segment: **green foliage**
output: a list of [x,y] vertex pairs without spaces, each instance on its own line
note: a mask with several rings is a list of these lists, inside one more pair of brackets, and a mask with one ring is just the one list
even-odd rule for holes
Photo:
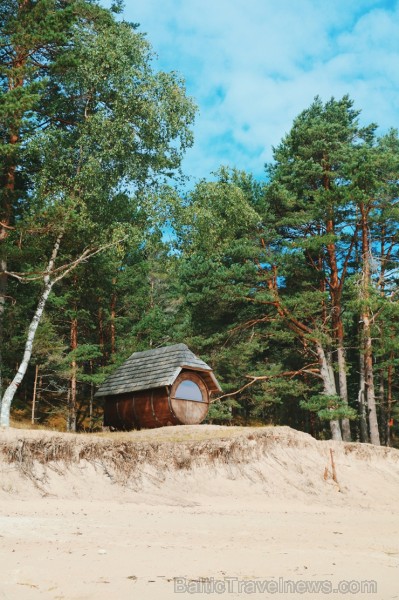
[[[18,301],[23,295],[20,282],[31,282],[32,301],[19,304],[18,328],[21,344],[12,350],[20,355],[27,325],[35,307],[35,293],[40,295],[40,284],[56,239],[62,240],[53,277],[75,271],[74,278],[59,284],[59,295],[49,307],[52,315],[63,309],[63,319],[49,320],[51,332],[58,331],[65,345],[72,322],[77,323],[78,332],[86,337],[62,360],[73,367],[63,373],[60,365],[59,377],[74,373],[78,362],[80,382],[87,384],[96,380],[98,364],[116,353],[116,308],[103,309],[104,295],[99,289],[95,294],[84,286],[93,274],[83,267],[85,257],[103,252],[105,259],[96,263],[106,271],[95,270],[97,277],[106,280],[111,296],[115,297],[114,282],[131,255],[148,245],[146,236],[159,230],[160,220],[166,214],[165,199],[168,195],[166,180],[179,175],[182,156],[193,140],[191,128],[196,110],[192,100],[187,97],[182,79],[176,74],[154,70],[152,50],[144,35],[137,32],[135,26],[114,18],[111,12],[88,0],[61,2],[41,0],[34,3],[7,2],[0,11],[0,153],[4,160],[0,165],[0,221],[6,225],[1,237],[1,258],[13,278],[8,287]],[[111,348],[105,348],[105,331],[100,344],[92,335],[94,307],[101,312],[101,326],[113,329]],[[160,312],[145,317],[155,325]],[[33,353],[38,358],[41,352],[37,343]],[[0,320],[9,325],[2,311]],[[121,10],[118,2],[112,11]],[[19,173],[27,174],[20,182]],[[12,338],[6,330],[3,336]]]
[[[2,321],[3,378],[10,379],[23,350],[27,326],[34,313],[45,267],[58,234],[63,236],[56,269],[74,265],[69,276],[58,282],[36,336],[30,370],[18,393],[18,409],[26,407],[38,378],[39,418],[67,414],[72,378],[76,378],[78,426],[91,428],[101,420],[101,403],[94,398],[95,387],[133,352],[182,341],[212,365],[223,388],[222,398],[212,403],[207,420],[213,423],[284,423],[325,438],[329,421],[351,419],[353,435],[359,437],[359,365],[364,363],[365,349],[362,315],[369,315],[375,385],[379,390],[380,431],[388,444],[389,419],[394,418],[393,436],[397,435],[398,305],[397,299],[399,247],[399,139],[395,129],[378,139],[374,123],[364,128],[348,96],[323,102],[318,96],[294,121],[291,129],[276,148],[264,184],[238,169],[222,168],[181,197],[170,183],[180,179],[182,155],[193,144],[192,125],[196,109],[177,73],[158,72],[147,36],[114,15],[122,10],[119,0],[109,12],[90,0],[41,0],[28,4],[6,0],[0,7],[0,221],[8,226],[1,240],[1,257],[14,277],[8,279],[6,311]],[[332,386],[346,373],[350,404],[321,385],[320,346],[325,354]],[[343,351],[345,366],[339,364],[337,351]],[[79,259],[86,252],[93,254],[89,261]]]
[[239,404],[232,399],[226,400],[221,401],[217,401],[211,404],[206,418],[206,422],[217,424],[227,424],[231,422],[233,418],[233,408],[239,408]]
[[307,400],[300,401],[301,408],[317,413],[318,417],[323,421],[330,421],[330,420],[346,418],[353,420],[357,419],[357,414],[355,410],[345,404],[339,396],[335,395],[328,395],[325,394],[312,396]]

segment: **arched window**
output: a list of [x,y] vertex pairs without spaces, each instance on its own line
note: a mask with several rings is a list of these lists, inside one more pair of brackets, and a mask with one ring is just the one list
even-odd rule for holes
[[197,384],[193,381],[186,379],[181,382],[178,386],[175,393],[175,398],[179,399],[195,401],[200,402],[204,402],[204,399],[201,390]]

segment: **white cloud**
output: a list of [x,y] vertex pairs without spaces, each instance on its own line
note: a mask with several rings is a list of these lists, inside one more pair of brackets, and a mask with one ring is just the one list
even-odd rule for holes
[[206,176],[221,164],[232,164],[261,176],[264,162],[271,159],[271,147],[278,144],[283,135],[290,129],[293,118],[310,104],[316,94],[326,99],[348,93],[362,111],[363,122],[376,121],[385,129],[398,123],[399,23],[399,3],[385,0],[337,0],[328,3],[314,0],[227,0],[136,0],[126,4],[125,15],[127,19],[141,24],[140,30],[148,33],[148,38],[159,55],[159,66],[166,70],[178,70],[185,77],[189,94],[195,98],[201,109],[195,129],[196,141],[185,162],[185,171],[197,177]]

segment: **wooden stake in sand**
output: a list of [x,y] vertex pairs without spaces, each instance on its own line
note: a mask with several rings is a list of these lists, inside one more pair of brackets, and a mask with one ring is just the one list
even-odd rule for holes
[[[332,477],[333,480],[336,484],[338,488],[338,491],[341,491],[340,488],[337,477],[336,468],[334,458],[334,452],[330,447],[330,454]],[[329,470],[328,466],[326,466],[324,472],[324,478],[325,482],[328,479],[329,475]]]
[[334,482],[339,486],[337,478],[335,465],[334,458],[334,452],[330,447],[330,452],[332,471],[332,477]]

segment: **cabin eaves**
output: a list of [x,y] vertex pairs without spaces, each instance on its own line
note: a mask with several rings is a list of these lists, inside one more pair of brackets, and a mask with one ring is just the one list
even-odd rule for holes
[[200,372],[211,392],[222,391],[210,367],[189,350],[185,344],[176,344],[171,346],[164,347],[142,352],[135,352],[111,375],[104,382],[95,395],[97,397],[110,396],[173,385],[175,380],[183,369],[189,369]]

